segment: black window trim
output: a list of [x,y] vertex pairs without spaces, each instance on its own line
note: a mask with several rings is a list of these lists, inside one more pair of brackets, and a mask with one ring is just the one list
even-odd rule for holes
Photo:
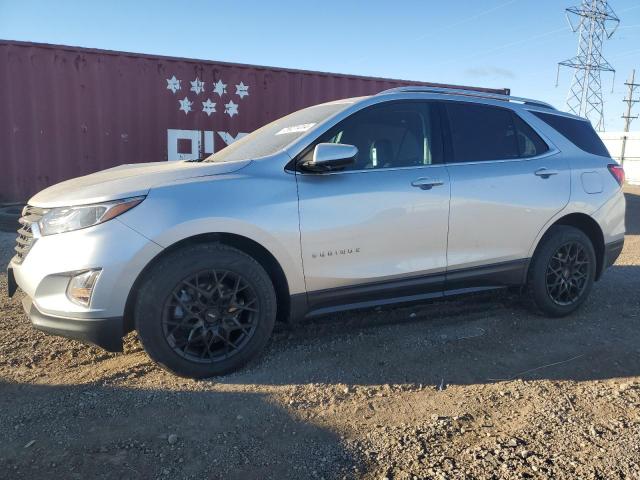
[[[442,167],[446,165],[446,161],[444,127],[442,123],[442,115],[441,108],[438,104],[440,101],[436,99],[397,99],[374,103],[364,107],[350,114],[317,136],[303,149],[294,158],[287,166],[289,170],[301,175],[335,175],[360,173],[384,172],[389,171],[423,169],[437,167]],[[395,167],[372,169],[364,169],[321,172],[323,173],[305,171],[297,166],[299,162],[308,152],[312,148],[314,148],[320,137],[332,131],[353,115],[355,115],[368,109],[399,103],[426,103],[431,104],[437,108],[435,113],[439,118],[439,129],[440,143],[439,162],[426,165],[420,165],[400,167]]]
[[[441,104],[440,110],[440,117],[441,130],[443,141],[443,164],[448,166],[463,165],[491,164],[509,162],[519,162],[542,159],[559,153],[560,152],[557,148],[542,131],[522,117],[516,110],[502,106],[495,105],[482,102],[478,102],[454,100],[435,100]],[[549,149],[541,154],[529,157],[523,157],[507,159],[483,160],[477,160],[457,162],[452,160],[453,156],[453,147],[451,137],[449,120],[445,110],[445,103],[462,103],[485,106],[498,109],[506,110],[517,116],[537,134],[538,134]]]

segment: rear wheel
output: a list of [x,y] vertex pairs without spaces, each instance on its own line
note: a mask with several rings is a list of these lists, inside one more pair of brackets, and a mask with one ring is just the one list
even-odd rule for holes
[[576,310],[587,298],[595,279],[596,269],[596,258],[594,249],[590,240],[582,231],[570,226],[554,226],[545,235],[532,260],[529,271],[528,285],[530,294],[535,304],[542,313],[555,317],[567,315]]
[[136,328],[143,345],[151,358],[162,367],[180,376],[202,378],[228,373],[239,368],[261,351],[267,343],[273,329],[276,313],[276,298],[273,286],[267,273],[253,258],[233,248],[218,244],[203,244],[186,247],[170,254],[151,270],[141,285],[135,307]]

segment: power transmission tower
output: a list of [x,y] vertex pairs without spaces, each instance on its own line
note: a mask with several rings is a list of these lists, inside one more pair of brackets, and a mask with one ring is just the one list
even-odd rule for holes
[[610,38],[616,30],[620,20],[608,4],[608,0],[582,0],[582,5],[566,8],[566,17],[573,32],[578,32],[579,39],[577,55],[558,64],[558,77],[561,65],[575,70],[571,87],[567,99],[567,106],[570,112],[583,117],[589,118],[595,124],[598,131],[604,131],[603,97],[602,93],[601,72],[613,72],[615,81],[615,69],[604,58],[602,52],[604,40]]
[[627,138],[630,127],[631,121],[638,118],[638,115],[633,116],[631,115],[633,104],[640,102],[640,100],[634,98],[634,91],[636,87],[640,87],[640,83],[635,83],[635,69],[633,69],[629,80],[625,84],[629,89],[627,98],[623,99],[626,104],[627,102],[627,109],[625,113],[622,117],[625,121],[625,125],[624,130],[625,134],[623,135],[621,152],[620,163],[623,164],[625,156]]

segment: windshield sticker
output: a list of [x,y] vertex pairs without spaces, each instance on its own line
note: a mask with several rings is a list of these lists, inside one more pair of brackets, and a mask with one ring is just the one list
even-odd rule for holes
[[302,124],[289,127],[286,127],[277,132],[275,135],[281,135],[302,132],[304,132],[312,128],[315,124],[316,123],[308,123],[306,124]]

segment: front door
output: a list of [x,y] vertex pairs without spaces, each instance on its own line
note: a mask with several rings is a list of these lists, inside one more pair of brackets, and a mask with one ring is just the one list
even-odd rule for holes
[[[324,311],[401,299],[425,298],[441,294],[446,266],[446,250],[450,184],[446,167],[441,164],[442,152],[439,117],[428,102],[389,102],[367,108],[356,113],[320,137],[315,143],[330,142],[354,145],[359,149],[355,164],[341,171],[321,174],[297,172],[302,255],[310,310]],[[312,149],[305,154],[312,155]]]

